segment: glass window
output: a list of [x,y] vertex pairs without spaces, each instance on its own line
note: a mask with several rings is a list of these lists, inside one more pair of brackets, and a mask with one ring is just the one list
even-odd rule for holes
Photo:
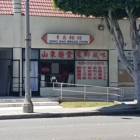
[[75,83],[78,84],[90,85],[103,86],[108,86],[108,65],[107,61],[76,61],[75,64]]
[[12,49],[0,49],[0,59],[12,59]]
[[118,64],[118,70],[119,68],[118,75],[118,85],[121,86],[134,86],[134,82],[132,76],[131,78],[131,74],[130,76],[126,69],[126,67],[123,63],[119,61]]
[[70,60],[65,60],[61,61],[55,60],[57,61],[52,61],[46,60],[48,61],[41,61],[40,66],[40,81],[41,79],[40,83],[41,87],[53,87],[53,82],[57,82],[70,83],[74,83],[74,62]]
[[[38,91],[38,61],[31,61],[31,65],[30,78],[30,82],[31,90],[34,91]],[[24,80],[23,85],[23,91],[25,91],[25,60],[23,63],[23,82]]]
[[[39,57],[39,50],[35,49],[31,49],[31,59],[38,59]],[[25,58],[25,50],[24,48],[22,52],[23,54],[22,55],[24,60]]]

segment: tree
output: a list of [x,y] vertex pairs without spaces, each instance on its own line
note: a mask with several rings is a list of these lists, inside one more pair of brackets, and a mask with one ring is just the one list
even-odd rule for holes
[[[118,57],[121,61],[126,67],[128,72],[133,78],[135,85],[136,91],[137,93],[138,107],[140,107],[140,57],[139,59],[140,53],[140,25],[137,25],[137,20],[140,16],[140,0],[53,0],[53,3],[54,7],[64,11],[64,12],[68,11],[72,11],[72,13],[77,14],[88,16],[100,17],[104,19],[108,30],[111,36],[118,54]],[[130,35],[132,50],[133,59],[133,63],[130,63],[126,58],[124,52],[124,45],[125,47],[124,39],[118,20],[123,18],[127,18],[129,20],[130,26]]]

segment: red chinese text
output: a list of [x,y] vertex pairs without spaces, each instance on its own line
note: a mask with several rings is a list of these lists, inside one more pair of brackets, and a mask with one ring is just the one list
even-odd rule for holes
[[51,59],[52,58],[57,57],[55,55],[55,51],[51,51],[50,54]]
[[93,57],[94,58],[98,58],[98,52],[93,52],[92,58]]
[[46,53],[45,50],[42,54],[43,59],[44,57],[48,57],[48,53]]
[[58,53],[58,57],[63,58],[64,58],[64,52],[63,51],[59,51]]
[[56,39],[58,39],[59,41],[60,36],[58,35],[57,34]]
[[101,52],[100,55],[103,59],[107,57],[105,52]]
[[85,51],[84,53],[84,57],[88,57],[89,59],[90,55],[90,52],[89,51]]
[[81,52],[82,53],[81,51],[77,51],[76,54],[77,59],[78,58],[82,58]]
[[63,36],[63,40],[66,40],[67,39],[65,35]]
[[74,54],[70,51],[69,51],[66,53],[67,57],[68,58],[72,58],[72,54]]

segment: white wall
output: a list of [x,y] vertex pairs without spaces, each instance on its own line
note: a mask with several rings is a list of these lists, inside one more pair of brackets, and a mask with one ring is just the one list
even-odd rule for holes
[[[45,17],[41,17],[31,16],[30,19],[30,24],[32,36],[32,48],[49,48],[78,49],[106,49],[114,49],[114,45],[110,37],[110,35],[106,27],[104,31],[100,30],[98,30],[98,24],[100,24],[100,19],[96,19],[78,18],[63,18]],[[17,18],[14,18],[14,15],[0,15],[0,43],[0,47],[13,47],[15,44],[14,40],[18,41],[18,47],[25,47],[25,41],[24,36],[25,38],[25,22],[24,20],[25,16],[22,16],[21,24],[21,37],[19,36],[13,37],[17,32],[16,28],[15,28],[17,23],[13,21]],[[69,33],[82,34],[91,34],[94,39],[94,41],[89,45],[67,45],[61,44],[63,45],[57,44],[52,44],[54,45],[49,44],[45,44],[43,40],[41,39],[42,37],[45,33],[64,33],[71,34]],[[124,35],[124,40],[127,45],[126,45],[125,49],[127,50],[131,49],[131,45],[129,33],[129,24],[128,20],[120,20],[119,23],[121,24],[121,28]],[[19,41],[21,38],[21,44]],[[18,27],[19,31],[20,27]]]
[[8,47],[13,47],[13,16],[11,15],[12,16],[8,15],[4,16],[6,15],[0,15],[0,47],[5,47],[3,48]]
[[[105,30],[98,30],[98,24],[100,24],[100,19],[75,18],[61,18],[47,17],[43,17],[31,16],[30,21],[30,25],[32,37],[32,48],[40,48],[46,49],[44,48],[67,49],[100,49],[109,50],[109,85],[112,86],[117,86],[118,78],[118,65],[117,56],[115,51],[111,50],[114,49],[114,45],[112,41],[109,33],[106,27],[105,26]],[[22,21],[18,23],[22,25],[20,27],[19,25],[17,30],[16,27],[16,18],[14,18],[14,15],[0,15],[0,46],[2,48],[9,48],[17,47],[16,51],[14,51],[14,59],[21,59],[20,54],[21,56],[21,50],[17,48],[24,48],[25,46],[25,16],[22,16],[21,20]],[[91,44],[87,45],[77,45],[55,44],[45,44],[43,40],[41,39],[44,34],[46,34],[47,33],[51,33],[82,34],[90,34],[94,39],[94,40]],[[124,40],[126,44],[125,50],[130,50],[131,48],[131,44],[129,34],[129,22],[126,20],[120,20],[119,23],[121,24],[121,28],[124,35]],[[21,29],[20,33],[20,37],[18,34],[18,30],[19,30]],[[114,81],[115,85],[113,83]]]
[[[63,18],[45,17],[38,17],[32,16],[30,21],[31,25],[32,43],[32,48],[52,48],[71,49],[96,49],[100,48],[104,49],[108,49],[109,45],[109,41],[110,37],[107,30],[101,31],[98,30],[98,24],[100,24],[100,20],[95,19],[77,18],[79,19],[73,18]],[[45,44],[43,40],[41,39],[44,34],[46,34],[47,33],[57,33],[76,34],[90,34],[94,39],[94,41],[89,45],[78,45],[54,44]],[[22,45],[24,48],[24,40],[22,40]],[[22,31],[23,34],[24,30],[24,28]],[[24,22],[24,17],[23,19],[23,24]]]

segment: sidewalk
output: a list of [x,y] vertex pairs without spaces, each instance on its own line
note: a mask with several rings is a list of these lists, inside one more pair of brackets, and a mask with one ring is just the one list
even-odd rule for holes
[[136,103],[135,101],[133,102],[126,102],[122,104],[118,104],[113,106],[97,107],[72,108],[63,108],[60,106],[34,106],[34,113],[23,113],[22,108],[23,107],[6,107],[0,108],[0,120],[9,119],[19,119],[36,118],[44,118],[61,117],[67,117],[82,116],[86,116],[103,115],[121,115],[132,114],[136,114],[140,113],[140,109],[137,109],[136,107]]

